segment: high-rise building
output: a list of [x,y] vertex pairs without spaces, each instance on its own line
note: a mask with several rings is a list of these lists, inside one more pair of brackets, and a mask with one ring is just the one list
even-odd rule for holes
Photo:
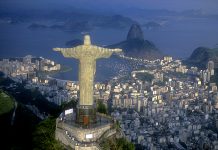
[[30,64],[32,59],[32,56],[30,55],[28,55],[23,58],[23,63],[26,64]]
[[208,72],[209,72],[211,76],[214,75],[214,62],[213,61],[209,61],[207,65]]

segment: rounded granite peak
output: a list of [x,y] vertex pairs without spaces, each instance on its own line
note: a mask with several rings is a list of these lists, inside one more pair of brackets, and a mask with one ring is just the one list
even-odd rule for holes
[[144,37],[143,32],[139,24],[133,24],[130,29],[127,36],[127,40],[137,39],[142,40],[144,40]]

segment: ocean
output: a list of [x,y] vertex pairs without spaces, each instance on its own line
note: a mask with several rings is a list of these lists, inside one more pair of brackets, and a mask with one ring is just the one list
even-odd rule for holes
[[[78,80],[78,61],[74,59],[65,58],[59,53],[52,50],[52,48],[57,47],[66,47],[65,44],[66,42],[77,38],[82,39],[84,34],[80,33],[76,33],[63,31],[56,29],[41,29],[31,30],[27,27],[32,23],[20,23],[14,24],[0,23],[0,58],[18,57],[22,57],[26,55],[40,56],[51,59],[60,64],[72,67],[72,70],[69,72],[61,73],[54,76],[62,79],[73,80]],[[179,58],[184,59],[190,56],[190,55],[194,49],[200,46],[204,46],[213,48],[217,46],[218,42],[218,20],[214,19],[200,18],[183,18],[169,21],[162,27],[158,29],[154,29],[150,30],[143,28],[144,34],[145,39],[153,42],[162,52],[175,58]],[[97,45],[102,46],[113,44],[121,41],[125,39],[127,35],[129,29],[108,29],[96,28],[89,33],[92,39],[92,43]],[[102,65],[100,60],[97,64],[96,80],[99,81],[109,80],[113,76],[117,74],[111,73],[106,73],[110,71],[110,70]]]

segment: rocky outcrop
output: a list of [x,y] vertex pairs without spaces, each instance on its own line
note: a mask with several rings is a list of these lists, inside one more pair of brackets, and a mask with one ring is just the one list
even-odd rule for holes
[[194,65],[200,68],[206,68],[207,63],[211,60],[214,61],[215,65],[215,68],[218,67],[218,48],[212,49],[204,47],[199,47],[195,49],[191,55],[186,61],[188,64]]
[[132,39],[144,40],[144,37],[143,32],[138,24],[133,24],[130,29],[127,36],[127,40],[134,40]]
[[162,57],[161,53],[152,42],[144,39],[143,31],[142,31],[141,27],[137,24],[133,24],[130,29],[128,33],[127,38],[126,40],[109,46],[107,47],[114,48],[121,48],[126,56],[139,58],[150,59],[148,60],[156,59]]

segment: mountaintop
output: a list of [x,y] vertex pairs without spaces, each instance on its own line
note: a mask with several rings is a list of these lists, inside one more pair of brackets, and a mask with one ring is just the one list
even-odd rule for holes
[[144,40],[144,38],[143,31],[142,31],[140,26],[137,24],[133,24],[130,29],[127,36],[127,40],[137,39],[140,40]]
[[214,61],[215,65],[215,69],[218,65],[218,48],[213,48],[213,49],[205,47],[199,47],[195,49],[191,55],[186,61],[188,63],[196,66],[200,68],[206,68],[207,62],[211,60]]
[[74,47],[80,45],[84,44],[83,43],[83,41],[79,39],[76,39],[68,41],[64,44],[68,47]]
[[110,48],[119,48],[123,49],[124,54],[129,57],[142,58],[152,60],[152,59],[156,59],[162,57],[161,53],[155,45],[150,41],[144,39],[144,35],[142,30],[139,24],[133,24],[130,28],[130,29],[127,35],[127,39],[124,41],[108,46]]

